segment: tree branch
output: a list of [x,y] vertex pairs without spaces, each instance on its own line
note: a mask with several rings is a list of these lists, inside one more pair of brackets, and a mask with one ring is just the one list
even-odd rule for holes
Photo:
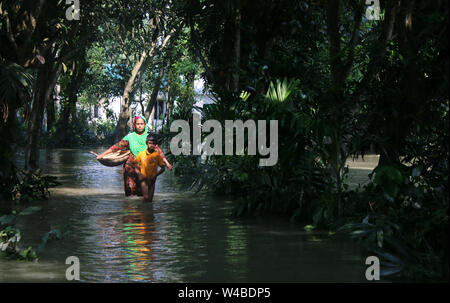
[[349,49],[349,54],[346,61],[346,64],[342,72],[341,78],[344,80],[347,78],[351,70],[352,64],[353,66],[354,56],[354,52],[355,48],[359,41],[360,29],[362,18],[364,11],[364,7],[361,3],[357,3],[355,8],[354,21],[354,27],[351,39],[350,39],[348,47]]
[[340,75],[339,68],[341,64],[340,55],[340,41],[338,19],[338,13],[340,1],[338,0],[328,0],[327,17],[327,32],[330,45],[329,49],[330,53],[330,63],[333,81],[337,85],[340,81]]
[[10,20],[7,13],[5,13],[3,14],[4,18],[6,27],[6,31],[7,37],[13,47],[14,50],[17,54],[18,50],[18,47],[17,42],[16,42],[12,31],[11,26]]
[[386,52],[387,47],[394,37],[394,29],[396,21],[396,17],[398,13],[398,5],[397,1],[387,1],[387,5],[386,9],[385,18],[383,26],[383,33],[379,36],[378,48],[370,56],[370,61],[368,65],[368,69],[361,83],[368,83],[377,73],[382,64],[381,63]]
[[45,2],[45,0],[40,0],[33,14],[30,12],[28,12],[28,25],[31,30],[28,30],[25,34],[24,45],[28,45],[37,26],[37,20],[42,10],[42,8]]
[[208,82],[215,84],[216,83],[215,78],[203,55],[202,56],[201,50],[198,44],[197,35],[197,33],[194,28],[192,18],[189,23],[190,23],[191,40],[192,40],[194,48],[195,53],[199,59],[206,72],[206,77],[207,75]]

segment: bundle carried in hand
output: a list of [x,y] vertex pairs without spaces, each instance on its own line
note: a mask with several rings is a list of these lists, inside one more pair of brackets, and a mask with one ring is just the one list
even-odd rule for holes
[[[101,164],[107,166],[112,167],[120,165],[125,163],[129,157],[130,153],[130,150],[123,151],[119,150],[106,155],[100,159],[97,159]],[[99,155],[91,151],[90,153],[96,156],[96,157]]]

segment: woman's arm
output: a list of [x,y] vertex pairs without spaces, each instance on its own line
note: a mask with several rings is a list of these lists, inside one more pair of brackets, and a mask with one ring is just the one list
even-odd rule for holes
[[121,140],[121,141],[115,144],[109,148],[109,149],[102,153],[97,156],[97,159],[101,159],[102,158],[106,155],[116,151],[119,150],[129,149],[129,142],[125,140]]
[[106,155],[112,153],[112,149],[110,147],[109,149],[102,153],[98,155],[97,155],[96,159],[100,159],[104,157]]

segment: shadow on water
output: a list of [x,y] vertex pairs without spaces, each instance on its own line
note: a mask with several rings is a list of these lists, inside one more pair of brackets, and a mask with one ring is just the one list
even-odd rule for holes
[[44,206],[42,210],[32,215],[21,217],[17,225],[23,234],[22,245],[37,247],[42,236],[52,228],[63,230],[63,239],[49,242],[42,252],[39,262],[23,262],[0,260],[0,282],[65,282],[66,261],[67,256],[77,256],[80,261],[80,279],[86,282],[260,282],[365,282],[365,266],[359,250],[354,244],[330,238],[326,235],[303,231],[299,226],[291,225],[283,220],[239,220],[231,218],[229,214],[234,205],[233,201],[204,194],[198,195],[187,194],[177,191],[173,174],[167,171],[157,181],[154,203],[143,203],[140,197],[124,197],[121,167],[106,167],[99,164],[87,150],[42,150],[41,167],[45,167],[45,172],[58,176],[63,185],[53,189],[50,200],[35,203]]

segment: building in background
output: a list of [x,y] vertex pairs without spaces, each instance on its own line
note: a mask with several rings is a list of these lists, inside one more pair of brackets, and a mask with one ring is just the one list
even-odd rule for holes
[[[148,120],[148,125],[153,131],[157,131],[161,129],[167,116],[168,104],[168,96],[166,92],[159,92],[157,98],[155,105]],[[103,121],[107,119],[106,113],[107,109],[111,110],[115,117],[118,117],[120,112],[122,97],[116,97],[110,98],[109,103],[106,109],[103,101],[101,99],[97,105],[91,105],[89,109],[90,113],[90,119],[94,122]],[[210,104],[214,103],[213,95],[203,92],[204,86],[203,80],[195,80],[194,85],[195,99],[196,101],[194,105],[201,108],[206,104]],[[136,103],[132,109],[133,115],[142,114],[143,109],[140,103]],[[141,98],[144,100],[149,100],[149,95],[144,93]],[[174,103],[174,108],[178,107],[176,99]]]
[[[84,109],[87,113],[89,118],[89,124],[93,126],[104,121],[111,119],[111,115],[115,117],[113,119],[117,121],[119,116],[121,106],[122,98],[121,96],[110,97],[107,103],[105,98],[99,100],[96,104],[86,105],[77,103],[77,111]],[[168,96],[166,92],[159,92],[157,98],[155,105],[148,120],[149,127],[154,131],[159,131],[162,127],[167,116],[168,104]],[[194,106],[201,108],[207,104],[211,104],[215,102],[213,97],[211,94],[203,92],[204,86],[203,80],[195,80],[194,83],[195,101]],[[60,112],[61,108],[60,86],[56,84],[52,98],[54,98],[56,112]],[[144,111],[143,106],[147,104],[135,103],[132,109],[133,115],[140,114]],[[47,116],[45,111],[44,116],[43,130],[47,132]],[[144,100],[149,100],[149,95],[144,93],[141,98]],[[174,108],[178,107],[176,99],[174,103]],[[193,108],[193,112],[197,112],[199,111]]]

